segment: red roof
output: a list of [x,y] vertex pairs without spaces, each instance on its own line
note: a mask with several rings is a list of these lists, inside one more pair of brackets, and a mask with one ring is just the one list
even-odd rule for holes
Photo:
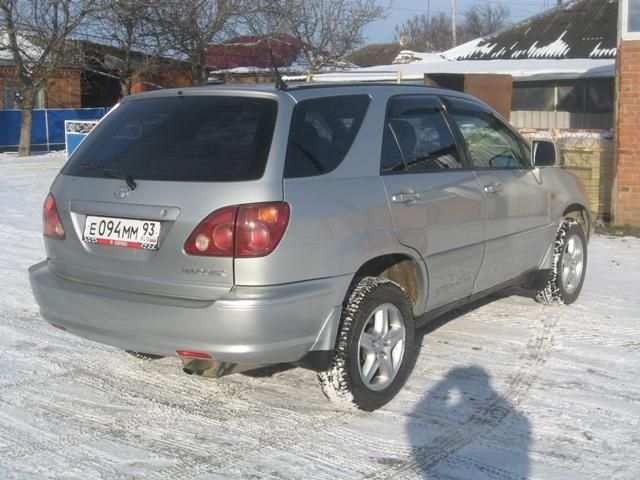
[[222,44],[210,45],[208,49],[207,63],[209,67],[215,70],[222,70],[243,67],[249,67],[268,68],[273,67],[269,51],[270,44],[277,67],[288,67],[296,60],[302,51],[302,43],[292,36],[281,34],[274,38],[269,38],[269,44],[264,37],[252,36],[242,36],[236,37]]

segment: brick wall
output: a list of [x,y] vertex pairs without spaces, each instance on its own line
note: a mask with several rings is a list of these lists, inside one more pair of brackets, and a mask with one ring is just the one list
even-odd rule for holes
[[[80,81],[81,71],[78,69],[61,69],[56,71],[50,79],[47,89],[45,90],[44,105],[45,108],[81,108],[81,85]],[[12,67],[0,67],[0,108],[5,108],[4,101],[4,92],[6,86],[12,86],[21,85]]]
[[177,69],[172,69],[168,68],[154,72],[148,72],[141,76],[137,75],[134,79],[131,89],[132,94],[155,90],[158,89],[154,85],[164,88],[178,88],[191,86],[191,82],[189,74],[183,70]]
[[617,106],[618,110],[616,131],[613,198],[613,217],[614,223],[619,225],[628,224],[640,227],[640,130],[639,126],[640,118],[640,40],[622,40],[618,54],[617,71],[618,83]]
[[58,70],[50,79],[45,94],[45,108],[81,108],[81,70]]

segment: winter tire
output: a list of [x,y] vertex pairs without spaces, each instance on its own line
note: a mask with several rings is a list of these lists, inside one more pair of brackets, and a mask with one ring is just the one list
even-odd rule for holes
[[541,303],[548,304],[570,304],[576,301],[580,293],[585,277],[587,262],[587,243],[584,231],[580,223],[573,219],[565,219],[560,226],[555,242],[552,269],[547,286],[536,293],[536,300]]
[[366,277],[358,282],[350,292],[344,306],[336,346],[336,352],[330,368],[326,371],[318,374],[324,394],[332,401],[343,406],[369,411],[379,408],[391,400],[405,383],[415,360],[414,329],[414,320],[410,301],[405,291],[396,283],[384,278]]

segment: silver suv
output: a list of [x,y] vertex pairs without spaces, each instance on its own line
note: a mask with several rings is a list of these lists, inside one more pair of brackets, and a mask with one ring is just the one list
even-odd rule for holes
[[592,219],[581,184],[567,172],[553,167],[556,155],[553,144],[541,142],[532,146],[485,104],[457,92],[420,86],[379,84],[347,85],[166,90],[124,98],[77,149],[54,182],[44,205],[44,234],[48,259],[30,268],[31,286],[44,318],[59,329],[148,357],[178,355],[186,373],[213,377],[258,366],[289,363],[318,371],[324,393],[332,400],[369,411],[382,406],[396,394],[408,377],[415,355],[414,330],[444,312],[508,286],[528,286],[545,303],[571,303],[578,297],[584,278]]

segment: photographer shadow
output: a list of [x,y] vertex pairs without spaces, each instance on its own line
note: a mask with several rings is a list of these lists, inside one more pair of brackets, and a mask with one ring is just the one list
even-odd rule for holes
[[415,468],[426,478],[495,479],[528,479],[530,465],[528,453],[530,448],[531,434],[530,422],[508,399],[493,389],[488,372],[479,366],[472,365],[452,368],[427,394],[416,407],[407,428],[407,434],[412,446],[411,452]]
[[[423,478],[481,479],[525,479],[529,477],[530,469],[529,451],[531,446],[531,428],[529,420],[516,407],[507,395],[502,395],[493,388],[490,374],[479,365],[460,365],[450,369],[438,383],[432,387],[414,409],[407,427],[407,434],[411,444],[411,455],[414,466]],[[513,288],[502,291],[446,313],[432,320],[415,333],[418,352],[422,349],[422,338],[457,318],[502,298],[514,295],[531,296],[528,291]]]

